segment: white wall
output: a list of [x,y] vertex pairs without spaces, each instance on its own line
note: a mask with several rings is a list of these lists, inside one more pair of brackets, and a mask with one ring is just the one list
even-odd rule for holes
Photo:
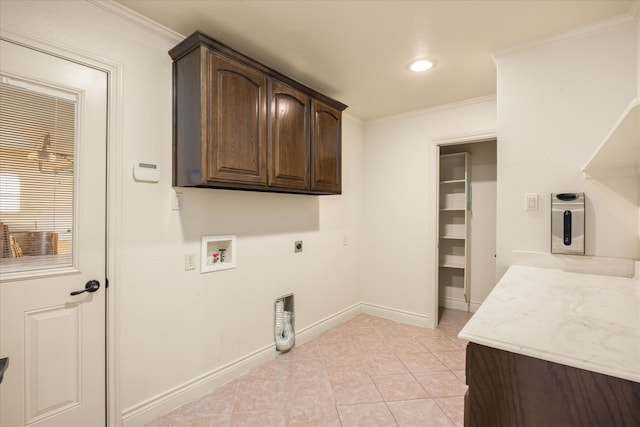
[[[586,254],[591,255],[630,258],[638,258],[637,218],[638,195],[637,180],[630,179],[606,182],[584,179],[580,171],[637,92],[636,28],[631,19],[612,21],[609,26],[603,26],[528,48],[496,55],[498,83],[498,185],[497,270],[499,278],[508,267],[513,249],[550,252],[550,192],[586,192]],[[537,212],[524,212],[524,193],[539,193],[541,209]]]
[[398,312],[399,315],[413,317],[416,323],[433,324],[435,313],[435,243],[437,239],[435,201],[435,184],[436,146],[434,140],[495,130],[496,117],[495,98],[486,98],[366,123],[364,135],[363,220],[362,302],[387,312]]
[[[113,88],[116,104],[122,106],[110,149],[112,223],[111,291],[115,293],[117,406],[133,423],[143,421],[146,412],[172,403],[175,390],[183,391],[237,360],[258,353],[272,345],[273,300],[284,293],[295,292],[296,329],[303,330],[362,301],[371,306],[416,317],[429,323],[434,319],[435,239],[434,139],[495,130],[496,99],[483,99],[364,124],[345,116],[343,128],[343,196],[316,197],[184,188],[184,210],[171,211],[171,62],[167,52],[178,40],[85,2],[1,2],[1,29],[28,34],[53,45],[119,65],[121,86]],[[637,257],[638,246],[627,230],[638,228],[637,187],[630,198],[610,194],[601,184],[582,180],[579,170],[636,91],[637,80],[633,26],[623,26],[581,38],[543,46],[499,58],[498,220],[499,260],[504,264],[511,249],[547,250],[548,225],[542,215],[548,209],[543,200],[541,213],[527,216],[521,209],[523,192],[547,193],[565,187],[586,192],[590,201],[587,214],[594,218],[588,250],[597,255]],[[201,235],[232,233],[238,236],[237,269],[205,274],[184,270],[184,253],[198,253]],[[159,184],[135,183],[130,172],[135,160],[158,162],[163,174]],[[304,253],[293,254],[293,241],[304,240]]]
[[[358,256],[361,243],[360,224],[361,210],[362,124],[346,115],[343,124],[343,195],[324,197],[202,189],[184,189],[184,210],[171,211],[171,61],[167,52],[180,38],[151,30],[129,18],[123,19],[89,2],[3,2],[0,17],[3,30],[35,38],[70,51],[121,66],[120,87],[111,88],[122,111],[111,119],[118,122],[117,135],[112,135],[110,160],[111,188],[112,257],[109,261],[111,292],[115,292],[116,400],[127,425],[138,425],[180,403],[181,395],[210,380],[209,388],[225,378],[214,375],[226,365],[255,354],[273,355],[273,303],[277,297],[291,292],[295,294],[296,330],[306,329],[359,303]],[[204,274],[184,270],[184,254],[199,252],[201,235],[237,234],[237,269]],[[135,160],[157,163],[163,173],[158,184],[134,182],[131,169]],[[294,240],[304,240],[304,252],[294,254]]]

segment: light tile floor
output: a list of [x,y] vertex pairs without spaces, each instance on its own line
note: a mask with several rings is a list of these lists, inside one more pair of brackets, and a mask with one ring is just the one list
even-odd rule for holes
[[322,334],[318,338],[299,346],[267,363],[150,423],[148,427],[286,426],[314,427],[385,426],[463,426],[463,404],[465,391],[465,342],[457,338],[458,332],[472,315],[458,310],[441,309],[440,326],[436,329],[422,328],[362,314]]

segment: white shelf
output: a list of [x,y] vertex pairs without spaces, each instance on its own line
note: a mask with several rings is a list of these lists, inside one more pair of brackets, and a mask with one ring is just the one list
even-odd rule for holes
[[636,98],[629,105],[582,170],[586,177],[627,177],[640,176],[640,99]]
[[465,210],[460,210],[456,211],[440,211],[439,236],[465,236],[467,233],[467,229],[465,221]]
[[466,180],[466,164],[465,157],[466,153],[456,153],[452,154],[444,154],[440,156],[441,165],[440,172],[440,181],[443,182],[451,181]]
[[440,300],[447,302],[453,299],[457,301],[456,307],[465,307],[469,311],[469,269],[468,212],[467,207],[470,197],[469,178],[469,153],[444,154],[440,155],[439,220],[439,266],[438,281]]
[[[440,262],[440,266],[449,266],[459,268],[466,268],[466,263],[465,248],[462,246],[458,248],[446,248],[450,251],[441,251]],[[463,253],[457,253],[461,251]]]
[[462,263],[444,263],[439,265],[441,266],[439,267],[449,268],[460,269],[464,270],[465,269],[465,265]]

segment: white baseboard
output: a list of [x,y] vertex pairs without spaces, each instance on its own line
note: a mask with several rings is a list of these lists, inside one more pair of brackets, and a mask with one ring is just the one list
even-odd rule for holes
[[362,313],[361,304],[356,304],[354,305],[316,322],[296,332],[296,345],[301,345],[317,337],[324,332],[337,326],[343,323],[361,313]]
[[[140,427],[236,378],[256,367],[273,360],[276,356],[275,344],[271,344],[225,365],[155,396],[123,411],[121,417],[121,427]],[[296,332],[296,345],[301,345],[315,338],[324,332],[340,324],[361,313],[361,304],[356,304],[318,321]]]
[[464,299],[441,297],[439,299],[439,306],[441,307],[458,310],[467,311],[467,303]]
[[423,327],[431,327],[431,323],[429,317],[425,315],[410,312],[391,308],[367,303],[360,303],[362,313],[400,322]]
[[[467,311],[467,304],[464,299],[450,298],[441,297],[439,300],[439,306],[442,307],[464,311]],[[471,301],[469,309],[470,312],[475,312],[480,306],[482,302],[477,302]]]
[[193,379],[124,410],[121,415],[123,427],[139,427],[207,393],[256,367],[273,360],[276,354],[275,343],[265,347]]

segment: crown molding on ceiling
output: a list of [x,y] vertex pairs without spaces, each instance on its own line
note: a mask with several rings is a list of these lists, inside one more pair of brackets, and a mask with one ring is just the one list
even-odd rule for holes
[[638,20],[629,14],[625,14],[576,28],[572,30],[553,36],[526,43],[502,50],[494,52],[491,55],[495,63],[496,59],[506,57],[539,47],[552,44],[581,38],[619,26]]
[[636,23],[640,23],[640,0],[635,0],[631,2],[629,9],[629,14],[635,19]]
[[185,36],[146,17],[112,0],[83,0],[87,3],[93,6],[104,10],[124,19],[134,23],[162,37],[172,43],[176,44],[185,39]]
[[418,115],[426,114],[438,111],[454,109],[472,105],[490,102],[497,102],[497,94],[491,94],[489,95],[481,96],[464,100],[451,102],[444,104],[412,111],[397,114],[364,121],[364,123],[368,124],[382,122],[387,120],[391,120],[403,117],[417,116]]

